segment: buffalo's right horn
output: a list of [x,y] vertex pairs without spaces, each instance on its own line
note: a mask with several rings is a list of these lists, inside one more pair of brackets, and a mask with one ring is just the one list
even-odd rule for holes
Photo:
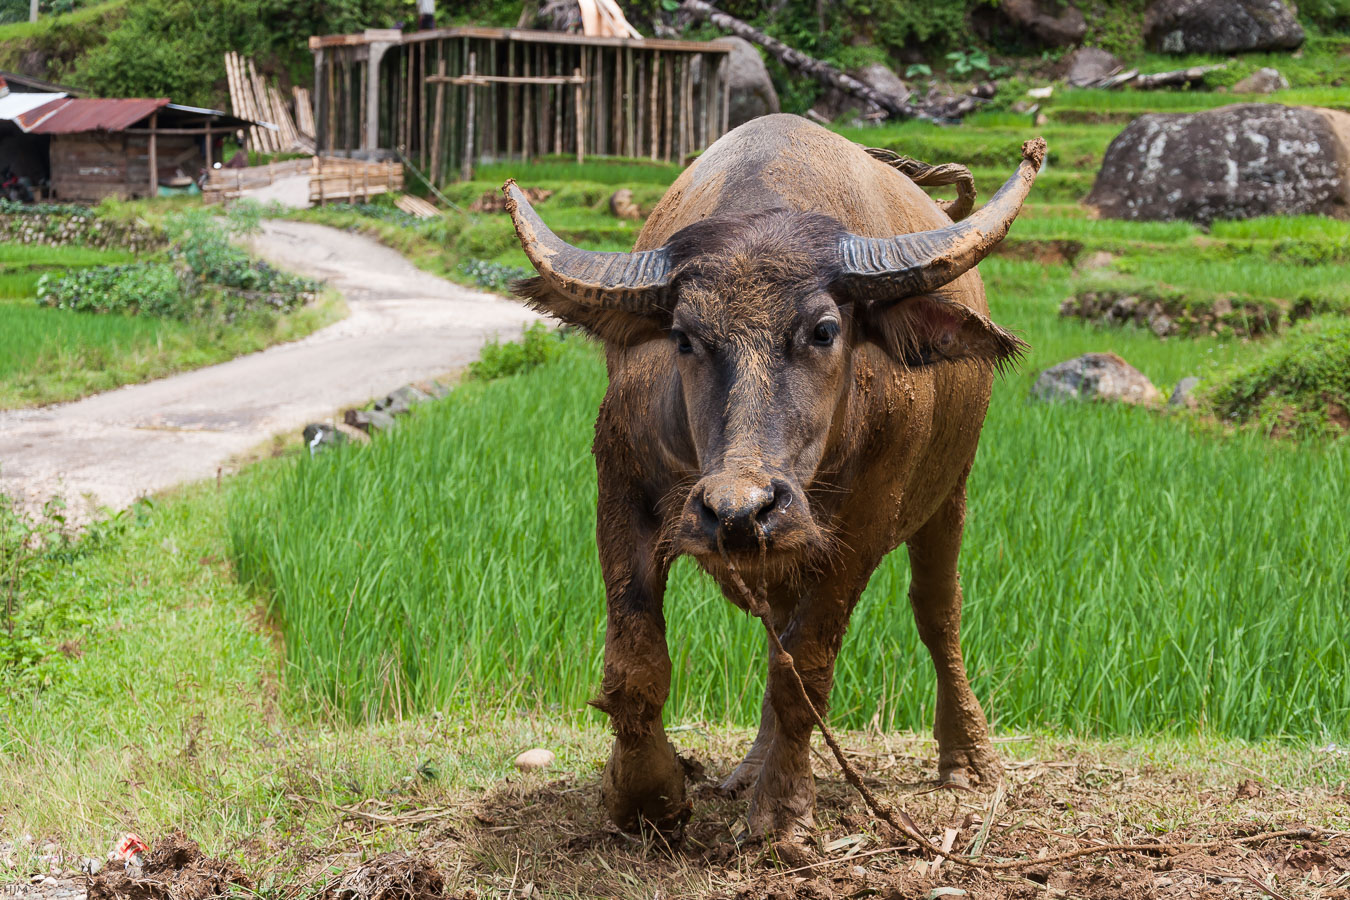
[[580,304],[644,314],[667,305],[671,293],[672,269],[667,251],[663,249],[637,252],[600,252],[583,250],[565,242],[545,225],[513,178],[502,186],[508,211],[527,257],[550,288]]
[[857,300],[887,303],[930,292],[952,281],[979,263],[1006,235],[1031,188],[1045,156],[1046,144],[1041,137],[1023,144],[1022,160],[1016,172],[982,209],[960,222],[933,230],[884,238],[869,238],[848,234],[840,242],[841,272],[834,285],[842,293]]

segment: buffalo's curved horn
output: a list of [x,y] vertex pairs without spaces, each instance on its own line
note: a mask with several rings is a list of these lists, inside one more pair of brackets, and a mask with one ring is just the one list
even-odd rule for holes
[[667,252],[662,249],[630,253],[586,251],[566,243],[545,225],[515,181],[509,179],[503,186],[506,205],[525,253],[539,274],[552,289],[580,304],[643,314],[664,306],[671,289],[672,269]]
[[1041,137],[1023,144],[1021,162],[1016,172],[983,208],[959,223],[933,230],[884,238],[869,238],[848,234],[841,239],[841,273],[835,280],[835,287],[849,297],[864,301],[891,302],[932,291],[950,282],[978,264],[1004,238],[1030,190],[1045,157],[1046,143]]

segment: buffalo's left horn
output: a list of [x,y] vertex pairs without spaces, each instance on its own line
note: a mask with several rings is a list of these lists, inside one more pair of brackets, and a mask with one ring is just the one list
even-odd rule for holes
[[884,238],[869,238],[848,234],[840,241],[842,271],[834,286],[849,297],[864,301],[891,302],[932,291],[950,282],[978,264],[1004,238],[1030,190],[1045,157],[1046,145],[1042,137],[1023,143],[1022,161],[1014,174],[983,208],[959,223],[933,230]]
[[525,253],[539,274],[551,288],[578,303],[643,314],[664,305],[671,288],[672,274],[668,253],[662,249],[638,252],[599,252],[583,250],[565,242],[545,225],[514,180],[508,180],[503,187],[506,205]]

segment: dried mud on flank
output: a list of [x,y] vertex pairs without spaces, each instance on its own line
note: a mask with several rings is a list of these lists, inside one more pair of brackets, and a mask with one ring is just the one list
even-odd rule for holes
[[195,842],[178,832],[158,841],[147,855],[143,867],[128,865],[119,860],[110,862],[88,881],[88,900],[204,900],[243,892],[238,888],[249,889],[253,885],[236,863],[204,856]]

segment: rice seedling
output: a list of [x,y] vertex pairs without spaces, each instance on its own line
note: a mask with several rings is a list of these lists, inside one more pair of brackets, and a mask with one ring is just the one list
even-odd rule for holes
[[[1180,421],[1133,409],[1031,405],[1025,396],[1038,369],[1084,350],[1119,351],[1161,384],[1253,354],[1251,347],[1212,339],[1163,345],[1150,335],[1104,332],[1057,319],[1053,308],[1069,281],[1066,268],[995,259],[984,266],[996,319],[1024,332],[1036,348],[1025,369],[997,386],[971,486],[971,509],[962,566],[967,603],[964,643],[977,689],[998,727],[1056,727],[1098,733],[1205,732],[1245,737],[1343,735],[1350,718],[1350,684],[1328,675],[1350,664],[1337,615],[1350,584],[1350,546],[1324,538],[1348,530],[1350,446],[1274,446],[1253,436],[1214,438]],[[595,349],[571,339],[556,358],[523,375],[467,385],[370,447],[296,461],[234,499],[229,528],[238,574],[267,597],[288,641],[287,683],[298,698],[355,719],[450,705],[542,704],[579,712],[598,680],[603,637],[603,594],[594,548],[594,473],[587,446],[605,372]],[[669,719],[755,722],[762,689],[763,648],[757,625],[726,604],[693,565],[682,561],[673,572],[667,598],[668,633],[675,672]],[[833,716],[841,725],[922,728],[932,719],[933,676],[907,609],[905,553],[896,552],[873,578],[840,657]]]

